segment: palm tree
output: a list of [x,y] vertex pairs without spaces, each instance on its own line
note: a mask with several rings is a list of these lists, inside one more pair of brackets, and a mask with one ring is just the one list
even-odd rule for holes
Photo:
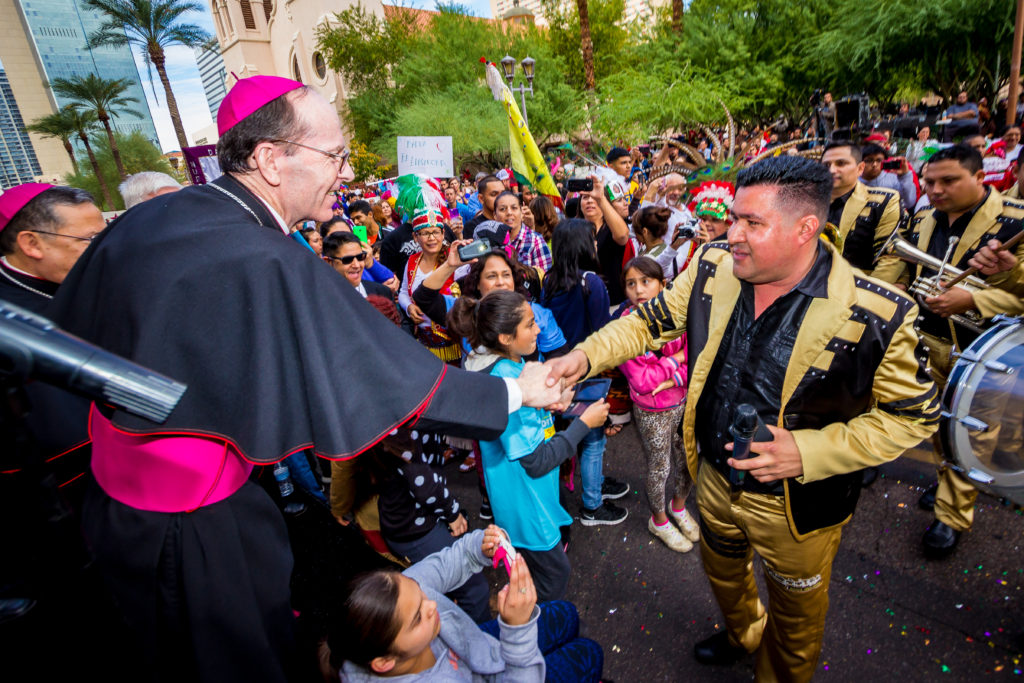
[[56,138],[61,141],[71,161],[75,174],[79,174],[79,168],[70,137],[77,134],[73,112],[67,111],[72,107],[68,105],[57,112],[37,119],[25,127],[27,131],[39,134],[45,138]]
[[104,126],[116,167],[122,180],[127,177],[110,121],[112,113],[129,113],[138,116],[137,112],[129,108],[129,104],[138,102],[137,98],[125,95],[125,91],[131,87],[131,81],[127,79],[105,79],[90,73],[86,77],[76,76],[69,78],[57,78],[50,84],[56,94],[74,101],[76,106],[87,107],[96,114],[97,119]]
[[95,174],[100,185],[106,207],[112,210],[116,207],[111,194],[104,179],[99,165],[90,143],[89,134],[97,131],[98,125],[98,120],[94,111],[77,109],[70,105],[65,107],[61,111],[66,113],[69,122],[72,126],[77,136],[84,146]]
[[576,0],[580,22],[582,56],[584,71],[586,89],[590,91],[595,91],[595,74],[594,69],[593,46],[590,27],[588,0]]
[[106,14],[106,21],[87,38],[89,47],[112,46],[133,46],[142,51],[148,65],[155,67],[164,88],[167,104],[178,141],[181,148],[188,146],[177,105],[165,68],[166,58],[164,49],[175,44],[193,48],[200,47],[211,38],[210,34],[198,25],[179,22],[180,17],[187,12],[203,12],[203,5],[191,0],[84,0],[85,6]]

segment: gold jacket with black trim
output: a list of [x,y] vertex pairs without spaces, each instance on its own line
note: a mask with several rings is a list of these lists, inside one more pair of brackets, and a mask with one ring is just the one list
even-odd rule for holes
[[[899,192],[887,188],[869,187],[858,181],[844,207],[838,228],[839,235],[844,246],[842,255],[869,275],[888,282],[894,282],[899,273],[899,258],[895,256],[884,256],[875,264],[875,257],[899,224],[901,213]],[[851,233],[856,233],[859,253],[852,253],[850,248],[854,241],[849,238]],[[866,253],[868,245],[871,251]]]
[[[980,247],[985,246],[990,239],[997,239],[1003,243],[1024,228],[1024,201],[1002,195],[992,188],[986,199],[966,226],[950,260],[950,264],[962,270],[969,267],[968,261]],[[1024,303],[1021,299],[1024,295],[1024,239],[1016,245],[1014,252],[1018,262],[1014,269],[984,278],[990,288],[973,293],[975,307],[985,319],[1000,314],[1019,315],[1024,313]],[[908,239],[922,251],[927,251],[936,225],[933,206],[925,206],[915,214],[910,224]],[[901,261],[899,274],[905,282],[912,282],[921,274],[918,265]]]
[[[830,244],[833,257],[827,283],[828,297],[811,300],[792,350],[783,386],[778,424],[791,430],[803,460],[803,475],[784,482],[787,519],[797,541],[817,530],[845,523],[853,513],[861,489],[861,469],[892,460],[936,431],[939,417],[939,393],[927,370],[927,356],[913,327],[918,306],[901,292],[852,268]],[[740,293],[740,282],[732,273],[732,256],[723,244],[707,244],[670,288],[632,313],[607,325],[577,346],[588,355],[591,376],[659,346],[687,332],[689,384],[683,427],[689,473],[696,479],[698,459],[695,431],[696,409]]]

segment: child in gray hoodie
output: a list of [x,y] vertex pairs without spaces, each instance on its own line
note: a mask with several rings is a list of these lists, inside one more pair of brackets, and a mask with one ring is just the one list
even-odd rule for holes
[[367,683],[385,678],[399,682],[430,681],[459,683],[473,681],[544,682],[548,658],[556,670],[570,677],[561,680],[598,681],[603,663],[600,645],[578,637],[578,615],[569,603],[536,604],[536,592],[525,561],[520,558],[511,561],[510,583],[498,592],[498,620],[480,627],[444,595],[490,564],[504,532],[492,524],[485,530],[470,532],[450,547],[433,554],[403,572],[377,571],[355,578],[341,612],[333,619],[330,641],[332,663],[340,667],[340,680],[351,683]]

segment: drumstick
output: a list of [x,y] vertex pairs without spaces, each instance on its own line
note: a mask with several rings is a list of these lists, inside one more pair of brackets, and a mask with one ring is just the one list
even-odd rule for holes
[[[951,280],[941,286],[945,289],[949,289],[968,277],[973,275],[979,272],[979,268],[972,266]],[[1024,230],[1022,230],[1007,241],[993,252],[996,253],[1003,251],[1015,245],[1024,237]]]

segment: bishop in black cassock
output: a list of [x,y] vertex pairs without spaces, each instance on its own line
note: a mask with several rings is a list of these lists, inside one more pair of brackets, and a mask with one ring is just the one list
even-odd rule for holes
[[[523,398],[541,404],[552,400],[539,370],[524,391],[500,379],[449,368],[382,316],[332,269],[286,235],[288,226],[302,219],[327,219],[339,181],[343,139],[334,107],[298,83],[273,77],[254,77],[237,82],[218,114],[220,164],[227,173],[213,183],[154,198],[128,211],[95,240],[64,283],[50,311],[56,323],[72,333],[188,385],[188,390],[165,424],[158,426],[106,406],[98,406],[92,424],[121,436],[164,440],[196,435],[216,442],[247,463],[270,464],[307,447],[326,458],[352,458],[405,422],[467,438],[494,439],[504,430],[508,414]],[[285,681],[290,667],[292,616],[288,593],[292,559],[282,515],[265,491],[248,481],[222,500],[187,510],[153,511],[129,504],[98,477],[85,504],[84,529],[125,613],[142,639],[152,678],[168,680]],[[100,472],[107,456],[94,441],[93,472]],[[145,477],[146,462],[131,476]]]

